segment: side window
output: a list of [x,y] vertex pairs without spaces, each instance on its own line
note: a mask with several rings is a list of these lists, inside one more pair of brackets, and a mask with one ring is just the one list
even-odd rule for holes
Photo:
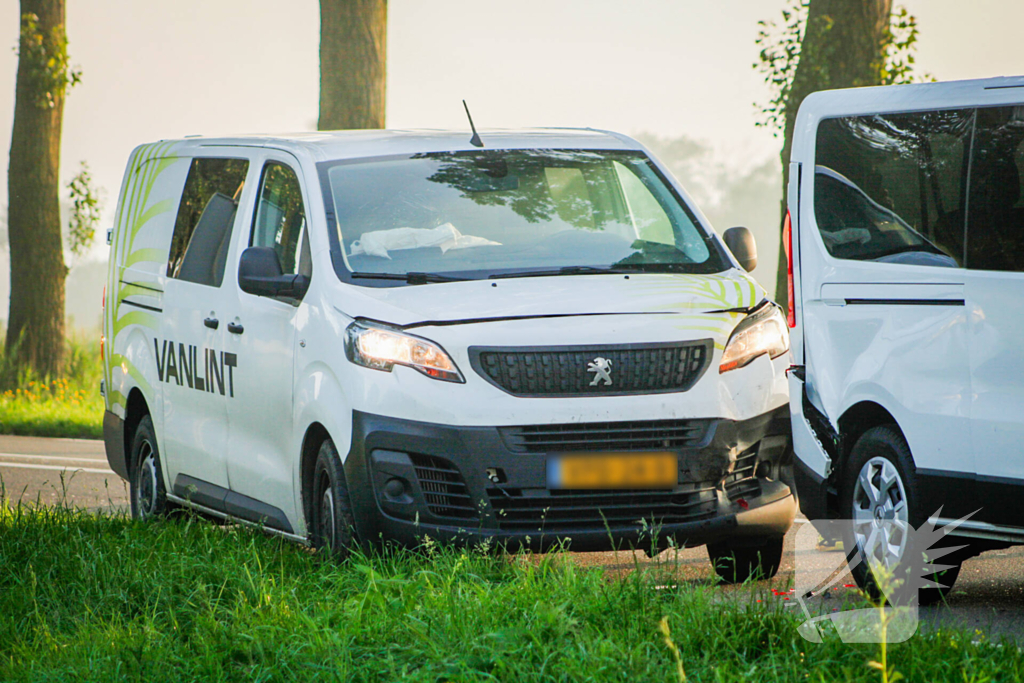
[[970,191],[968,207],[967,266],[975,269],[1024,272],[1024,204],[1021,200],[1021,171],[1024,152],[1024,106],[979,109],[970,172]]
[[820,234],[829,253],[836,258],[953,267],[963,266],[964,240],[964,193],[973,110],[962,110],[836,118],[822,121],[817,132],[814,183],[814,211]]
[[247,159],[197,158],[192,161],[182,194],[175,223],[168,260],[167,275],[173,278],[219,288],[222,282],[232,226],[235,218],[238,197],[243,187],[248,167]]
[[256,213],[250,239],[250,246],[271,247],[277,252],[283,274],[311,275],[311,262],[305,214],[300,185],[295,172],[287,166],[276,162],[269,162],[264,167]]

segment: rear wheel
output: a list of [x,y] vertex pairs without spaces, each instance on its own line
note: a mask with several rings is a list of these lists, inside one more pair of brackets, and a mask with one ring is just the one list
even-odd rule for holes
[[356,540],[353,517],[343,468],[333,441],[327,438],[321,446],[315,463],[311,504],[312,522],[312,539],[314,547],[325,551],[338,560],[347,558]]
[[[851,571],[859,586],[875,599],[884,598],[898,604],[907,604],[916,589],[918,604],[928,604],[941,599],[949,593],[960,571],[961,555],[954,552],[936,559],[934,563],[951,567],[924,577],[924,555],[928,549],[925,534],[916,532],[927,523],[928,512],[922,509],[911,451],[895,424],[871,428],[862,435],[853,448],[841,491],[842,508],[850,521],[844,532],[844,548],[853,564]],[[935,582],[939,587],[920,588],[924,581]],[[858,552],[865,561],[855,562]],[[948,540],[945,545],[961,545]]]
[[132,444],[130,461],[132,465],[130,480],[130,497],[132,516],[137,519],[146,519],[164,516],[171,510],[167,500],[159,452],[151,418],[147,414],[141,420],[136,428]]
[[708,555],[720,579],[726,583],[742,583],[750,579],[756,580],[769,579],[775,576],[780,566],[783,549],[783,537],[768,538],[764,545],[751,547],[747,546],[737,546],[729,541],[707,545]]

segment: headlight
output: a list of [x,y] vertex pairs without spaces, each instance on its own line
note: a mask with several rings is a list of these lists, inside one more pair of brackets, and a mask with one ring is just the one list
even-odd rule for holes
[[772,360],[789,351],[789,338],[786,323],[779,308],[771,303],[767,303],[746,317],[734,330],[724,350],[719,369],[721,373],[744,367],[762,355],[768,354]]
[[395,365],[408,366],[432,378],[452,382],[464,383],[464,378],[448,354],[437,343],[393,329],[356,321],[349,325],[346,331],[345,350],[347,358],[354,363],[370,368],[390,372]]

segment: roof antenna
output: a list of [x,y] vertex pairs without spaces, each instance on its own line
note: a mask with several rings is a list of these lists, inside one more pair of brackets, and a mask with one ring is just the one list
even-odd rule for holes
[[470,144],[477,147],[483,148],[484,144],[481,139],[476,130],[467,104],[465,100],[463,100],[464,107],[473,133]]

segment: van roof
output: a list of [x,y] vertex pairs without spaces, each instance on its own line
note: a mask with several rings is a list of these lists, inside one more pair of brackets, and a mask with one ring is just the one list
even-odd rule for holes
[[[198,146],[248,146],[269,147],[304,152],[312,157],[314,161],[449,151],[474,150],[481,149],[470,145],[471,132],[467,130],[383,129],[372,130],[324,131],[269,135],[243,135],[224,137],[188,136],[177,142]],[[574,148],[636,150],[644,149],[641,144],[624,135],[603,130],[570,128],[508,129],[478,129],[486,149],[570,149]]]
[[818,125],[822,119],[837,117],[979,107],[1024,104],[1024,76],[1008,76],[995,78],[830,90],[812,93],[801,104],[795,125],[791,161],[813,163],[811,154]]
[[812,93],[802,103],[798,115],[797,130],[804,130],[801,124],[829,117],[887,112],[915,111],[1024,103],[1024,76],[1006,76],[993,78],[830,90]]

